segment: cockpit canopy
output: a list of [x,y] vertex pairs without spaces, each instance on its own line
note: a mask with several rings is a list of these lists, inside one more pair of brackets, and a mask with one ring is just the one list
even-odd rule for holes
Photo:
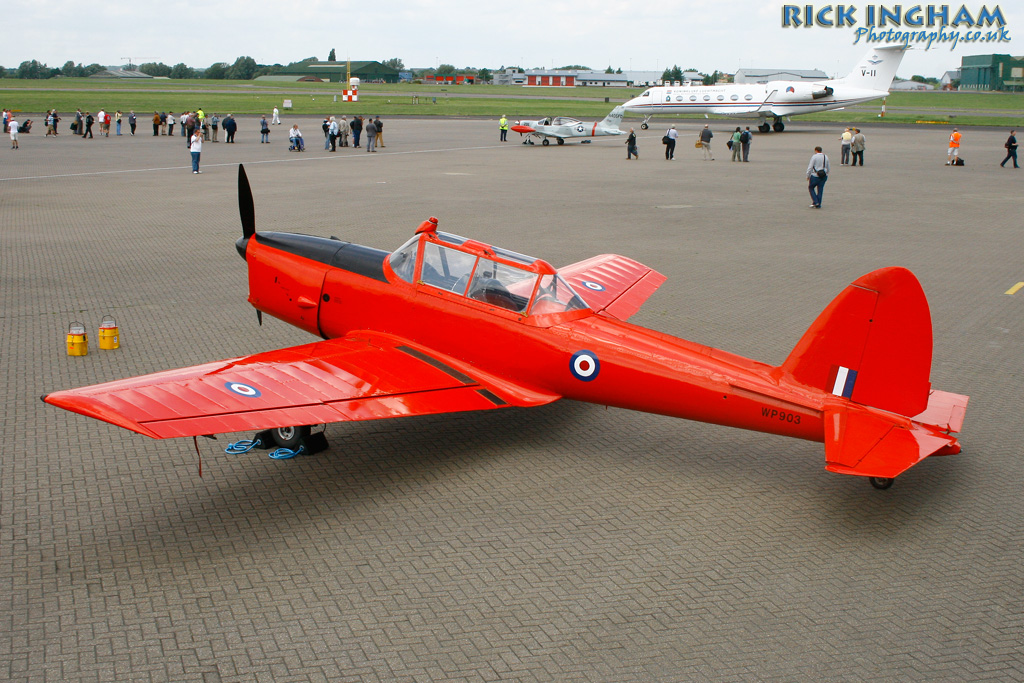
[[576,119],[571,117],[556,117],[552,120],[550,125],[556,126],[567,125],[575,125],[581,123],[580,119]]
[[416,235],[389,256],[389,265],[396,275],[405,281],[429,286],[524,315],[541,315],[587,309],[587,305],[547,262],[542,260],[461,237],[421,226]]

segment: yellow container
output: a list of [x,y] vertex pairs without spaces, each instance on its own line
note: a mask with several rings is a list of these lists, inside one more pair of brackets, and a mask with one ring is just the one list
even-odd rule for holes
[[79,322],[72,322],[69,326],[67,337],[67,352],[69,356],[84,356],[88,354],[88,340],[84,325]]
[[99,329],[99,348],[105,350],[111,350],[119,348],[119,331],[116,322],[113,317],[108,315],[103,317]]

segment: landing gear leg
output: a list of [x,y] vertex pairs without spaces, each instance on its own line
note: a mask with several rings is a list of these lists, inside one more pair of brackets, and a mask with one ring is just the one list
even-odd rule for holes
[[649,127],[649,121],[651,120],[652,116],[645,116],[643,121],[640,126],[642,130],[647,130]]
[[874,488],[880,490],[885,490],[891,487],[894,481],[894,478],[874,477],[869,477],[869,481]]

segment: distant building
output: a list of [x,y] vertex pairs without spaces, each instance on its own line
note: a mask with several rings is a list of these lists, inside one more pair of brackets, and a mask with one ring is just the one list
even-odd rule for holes
[[959,82],[961,79],[961,72],[960,69],[946,71],[940,79],[940,83],[943,89],[952,89],[954,82]]
[[527,70],[525,86],[532,87],[574,87],[576,84],[576,71],[572,70],[555,70],[551,71],[537,70]]
[[894,80],[890,86],[889,91],[896,91],[905,92],[910,91],[926,91],[935,90],[935,86],[929,84],[911,80]]
[[507,68],[509,69],[492,71],[492,83],[495,85],[524,85],[526,81],[526,74],[518,69]]
[[[323,81],[341,83],[345,83],[349,62],[342,62],[314,61],[312,62],[303,62],[285,67],[277,71],[274,79],[266,80]],[[399,82],[399,71],[375,61],[351,61],[351,76],[359,78],[362,83],[372,83],[376,82],[395,83]],[[257,80],[264,78],[260,76]]]
[[734,83],[754,83],[763,84],[773,81],[816,81],[828,79],[828,75],[819,70],[766,69],[762,68],[750,68],[748,69],[738,69],[734,77]]
[[110,79],[150,79],[154,77],[139,71],[129,70],[118,68],[109,68],[89,76],[89,78]]
[[657,85],[661,78],[661,72],[649,71],[625,71],[621,73],[608,74],[602,71],[577,71],[576,76],[576,85],[581,86],[614,87],[635,87]]
[[1024,57],[1012,57],[1006,54],[963,56],[961,66],[960,90],[993,91],[1019,91],[1024,90]]

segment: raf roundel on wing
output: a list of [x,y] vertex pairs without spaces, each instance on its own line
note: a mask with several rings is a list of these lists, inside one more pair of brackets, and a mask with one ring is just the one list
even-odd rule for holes
[[239,395],[252,398],[258,397],[262,394],[258,389],[246,384],[238,382],[227,382],[225,385],[227,389]]

